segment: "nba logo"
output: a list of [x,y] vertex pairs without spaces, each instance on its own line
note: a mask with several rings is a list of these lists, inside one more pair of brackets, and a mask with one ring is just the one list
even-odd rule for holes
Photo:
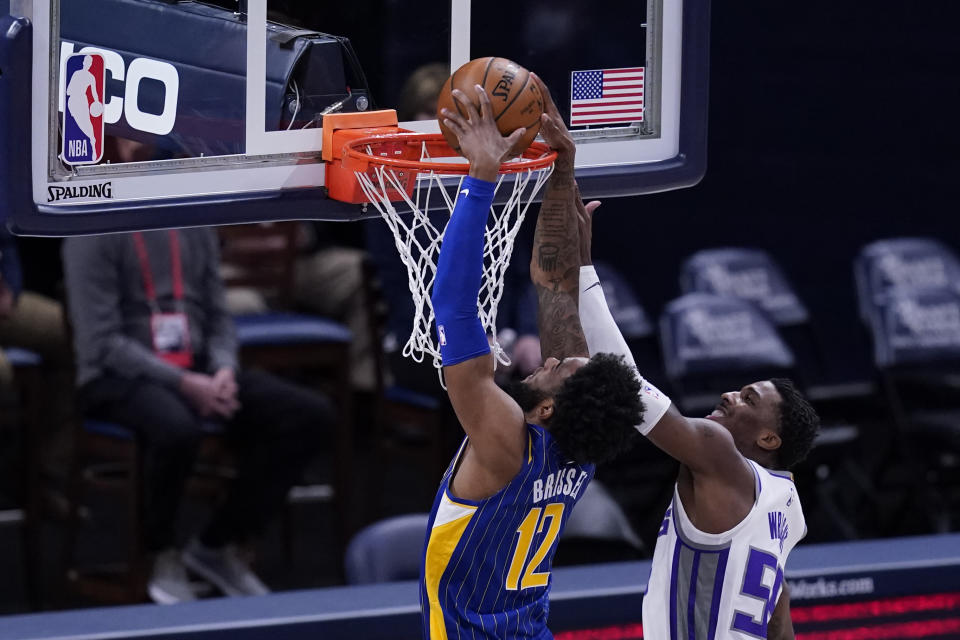
[[104,125],[103,113],[104,109],[105,66],[103,56],[95,53],[80,53],[68,56],[65,66],[65,93],[63,119],[63,141],[61,157],[65,163],[73,165],[92,164],[99,162],[103,155]]

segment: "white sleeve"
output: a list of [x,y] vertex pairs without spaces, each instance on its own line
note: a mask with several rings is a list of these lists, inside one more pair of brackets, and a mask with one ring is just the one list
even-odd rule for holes
[[[590,355],[603,352],[623,356],[629,365],[636,368],[635,360],[607,305],[598,276],[592,265],[585,265],[580,267],[579,284],[579,316]],[[643,422],[635,427],[644,435],[647,434],[665,414],[671,403],[670,398],[644,379],[638,372],[641,385],[641,398],[645,406]]]

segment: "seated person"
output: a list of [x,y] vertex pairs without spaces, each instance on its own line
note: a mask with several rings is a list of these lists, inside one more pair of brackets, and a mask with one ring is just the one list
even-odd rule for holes
[[61,492],[69,467],[71,430],[63,427],[69,424],[72,405],[72,356],[66,335],[62,304],[36,291],[23,289],[23,274],[17,240],[0,224],[0,394],[13,402],[13,368],[3,349],[17,347],[37,353],[41,358],[42,375],[45,400],[37,426],[43,431],[36,435],[36,441],[42,445],[38,449],[40,477],[44,484],[42,499],[45,512],[54,517],[66,516],[67,503]]
[[351,370],[351,384],[355,391],[366,392],[374,391],[376,386],[376,359],[371,342],[371,334],[363,281],[363,264],[367,256],[366,252],[359,248],[362,244],[361,231],[358,226],[331,222],[303,222],[299,229],[299,254],[296,261],[294,275],[294,297],[298,306],[311,312],[333,318],[347,325],[353,334],[350,348]]
[[[69,350],[65,334],[61,305],[47,297],[30,291],[24,291],[22,273],[16,239],[0,224],[0,347],[19,347],[33,351],[41,355],[45,361],[63,368],[69,366]],[[11,380],[12,373],[6,359],[0,350],[0,384],[7,385]]]
[[[74,326],[77,367],[78,402],[85,415],[123,424],[136,432],[144,458],[144,544],[154,558],[147,591],[155,602],[170,603],[193,599],[184,564],[228,595],[262,594],[268,591],[239,552],[239,546],[258,534],[283,505],[288,491],[316,451],[334,419],[330,401],[325,396],[286,382],[264,372],[239,370],[234,327],[225,307],[216,234],[209,228],[70,238],[64,242],[63,251],[70,316]],[[186,481],[193,467],[205,421],[221,421],[238,458],[237,477],[227,498],[204,531],[179,553],[174,525]]]

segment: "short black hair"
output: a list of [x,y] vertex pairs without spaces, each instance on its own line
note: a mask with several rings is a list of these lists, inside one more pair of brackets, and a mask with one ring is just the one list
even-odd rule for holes
[[635,369],[627,364],[622,356],[601,353],[593,356],[587,363],[566,379],[554,398],[554,413],[550,421],[549,430],[565,455],[579,463],[600,463],[610,460],[629,448],[637,435],[635,425],[641,424],[644,408],[639,396],[640,384]]
[[781,445],[778,452],[779,464],[783,469],[790,469],[806,458],[819,431],[820,419],[816,411],[792,381],[786,378],[774,378],[769,381],[774,385],[781,397],[780,410],[780,431]]

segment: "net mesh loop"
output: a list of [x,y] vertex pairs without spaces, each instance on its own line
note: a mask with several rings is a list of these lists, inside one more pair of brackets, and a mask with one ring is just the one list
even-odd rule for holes
[[[378,212],[393,234],[397,251],[407,270],[409,289],[415,307],[411,333],[402,350],[402,355],[420,363],[429,358],[435,368],[442,369],[441,357],[434,327],[435,319],[430,294],[436,275],[436,266],[445,230],[456,203],[453,193],[458,193],[469,166],[464,163],[462,170],[449,171],[450,164],[434,164],[445,168],[439,170],[432,168],[428,145],[421,143],[421,163],[407,163],[401,167],[379,162],[373,145],[366,143],[358,148],[369,162],[368,170],[355,172],[358,183],[368,201]],[[504,163],[496,183],[496,194],[486,225],[482,284],[478,297],[479,318],[491,342],[495,365],[510,366],[510,359],[497,340],[497,310],[504,291],[504,277],[513,253],[514,242],[529,209],[552,173],[554,154],[541,145],[543,153],[534,163],[528,159]],[[411,170],[416,173],[414,187],[408,190]]]

